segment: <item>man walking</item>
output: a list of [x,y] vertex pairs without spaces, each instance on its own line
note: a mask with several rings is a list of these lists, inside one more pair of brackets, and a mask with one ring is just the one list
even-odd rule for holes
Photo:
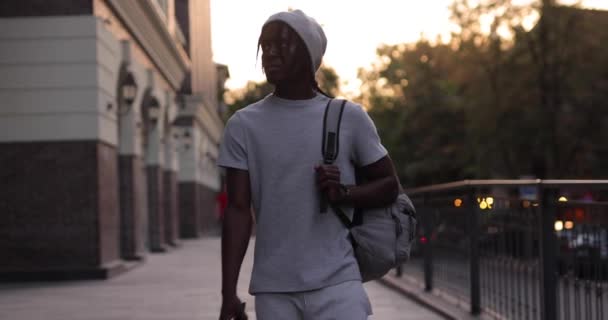
[[[399,184],[392,163],[380,141],[374,124],[361,106],[350,104],[344,109],[340,133],[340,151],[334,165],[323,165],[321,152],[324,110],[330,99],[320,91],[314,76],[320,66],[327,42],[324,32],[316,21],[299,10],[273,14],[262,27],[259,43],[262,53],[262,65],[268,82],[274,85],[274,92],[263,99],[235,113],[226,124],[218,164],[226,169],[228,204],[224,217],[222,241],[222,304],[220,320],[236,318],[241,304],[236,292],[237,280],[250,237],[252,218],[249,211],[252,205],[256,216],[256,236],[253,268],[249,292],[255,296],[256,314],[259,320],[325,319],[364,320],[371,314],[371,307],[364,288],[347,230],[330,208],[327,213],[320,213],[321,194],[334,206],[340,206],[352,217],[353,207],[379,207],[392,203],[398,194]],[[355,167],[366,183],[355,185]]]

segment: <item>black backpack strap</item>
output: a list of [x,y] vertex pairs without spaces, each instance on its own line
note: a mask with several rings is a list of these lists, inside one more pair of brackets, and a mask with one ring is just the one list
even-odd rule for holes
[[332,208],[335,213],[338,217],[342,223],[347,229],[351,229],[353,225],[353,224],[346,214],[342,211],[342,209],[336,206],[332,206]]
[[328,103],[325,110],[323,126],[322,147],[322,153],[325,164],[332,164],[337,158],[339,151],[339,134],[343,111],[347,100],[335,99],[331,99]]
[[[339,135],[343,112],[347,101],[342,99],[333,99],[328,102],[325,110],[323,126],[322,149],[322,153],[325,164],[331,164],[336,160],[339,153]],[[331,206],[334,212],[342,223],[347,229],[351,229],[352,223],[349,218],[339,206]],[[321,212],[326,212],[327,208],[327,203],[326,199],[322,199]],[[354,244],[353,238],[351,241]]]
[[[330,99],[327,104],[325,110],[323,120],[322,147],[323,164],[333,164],[337,157],[339,152],[339,134],[343,111],[347,100]],[[328,203],[325,195],[321,195],[320,210],[321,213],[327,213]]]

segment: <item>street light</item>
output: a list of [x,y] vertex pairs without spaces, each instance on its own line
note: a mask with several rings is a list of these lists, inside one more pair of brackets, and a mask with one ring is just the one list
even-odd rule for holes
[[458,198],[457,197],[454,201],[454,206],[457,207],[461,207],[463,202],[462,199]]

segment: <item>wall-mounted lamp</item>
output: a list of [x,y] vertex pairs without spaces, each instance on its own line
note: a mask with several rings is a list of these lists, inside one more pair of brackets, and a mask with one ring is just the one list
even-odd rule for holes
[[161,115],[160,104],[159,104],[157,99],[154,98],[153,97],[147,107],[147,112],[149,121],[154,125],[155,124],[156,124]]
[[118,93],[119,109],[118,111],[120,115],[127,114],[130,110],[135,100],[137,95],[138,87],[134,77],[133,77],[132,73],[128,71],[126,67],[123,67],[121,70],[120,80],[118,86]]
[[187,150],[189,149],[191,144],[192,144],[192,138],[191,134],[189,130],[185,130],[183,136],[183,144],[185,149]]

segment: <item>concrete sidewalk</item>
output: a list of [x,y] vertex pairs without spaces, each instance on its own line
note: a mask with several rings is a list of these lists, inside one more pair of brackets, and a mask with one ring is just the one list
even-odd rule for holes
[[[220,240],[216,238],[205,238],[197,240],[184,241],[179,248],[164,254],[149,254],[145,263],[129,272],[108,280],[18,284],[0,284],[0,320],[180,320],[217,320],[221,300],[220,295],[221,276],[220,267]],[[371,299],[375,315],[369,319],[380,320],[441,319],[438,315],[378,283],[366,283],[366,288]],[[250,319],[255,319],[254,298],[246,294],[252,262],[252,245],[245,259],[239,285],[239,296],[247,302],[247,309]]]
[[404,274],[398,277],[394,269],[393,269],[378,282],[395,291],[400,293],[409,300],[415,302],[440,315],[445,319],[456,320],[486,320],[493,319],[488,315],[484,313],[480,315],[473,315],[469,312],[470,307],[467,303],[444,292],[436,289],[431,292],[424,291],[424,285],[421,280],[414,276],[406,274],[408,270],[404,270]]

